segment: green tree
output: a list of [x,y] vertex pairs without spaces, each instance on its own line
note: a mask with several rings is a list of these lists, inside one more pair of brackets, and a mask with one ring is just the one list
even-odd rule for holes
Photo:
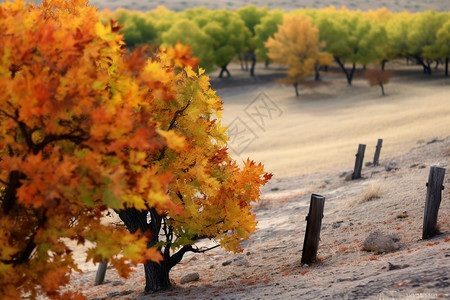
[[254,35],[255,53],[257,58],[266,62],[266,68],[269,63],[269,58],[267,55],[268,50],[265,45],[265,43],[269,38],[273,38],[274,34],[278,31],[278,25],[282,25],[285,12],[277,9],[273,10],[270,10],[267,15],[262,18],[260,24],[255,26],[255,37]]
[[[261,19],[267,15],[268,11],[266,7],[259,9],[254,5],[242,7],[237,11],[250,33],[250,37],[245,40],[246,43],[245,48],[245,52],[250,56],[251,62],[250,72],[250,76],[254,76],[254,71],[256,63],[257,58],[255,52],[256,48],[255,35],[256,37],[255,31],[255,27],[261,23]],[[248,58],[244,54],[245,59]]]
[[[333,8],[329,8],[323,10],[317,17],[316,23],[320,33],[320,39],[326,43],[325,50],[333,55],[334,59],[346,76],[348,84],[351,85],[356,67],[356,63],[360,63],[367,64],[370,60],[371,56],[374,56],[372,47],[373,41],[377,35],[381,33],[371,35],[371,25],[368,19],[364,18],[360,12],[351,12],[344,9],[339,11]],[[351,68],[347,70],[346,63],[351,63]],[[372,36],[371,40],[366,37]]]
[[171,26],[169,30],[163,33],[161,37],[164,46],[175,45],[178,41],[185,45],[190,45],[195,56],[200,59],[200,66],[210,72],[216,62],[213,44],[214,42],[210,36],[201,28],[197,24],[194,20],[190,20],[186,18],[180,18]]
[[448,13],[439,13],[431,10],[413,16],[409,25],[408,38],[408,56],[414,58],[417,62],[423,66],[424,73],[431,74],[431,62],[435,57],[435,53],[429,53],[431,52],[426,50],[432,48],[435,43],[436,45],[437,32],[448,19]]
[[211,11],[208,15],[210,21],[202,29],[209,37],[212,42],[212,59],[215,65],[221,68],[219,78],[222,78],[225,72],[229,78],[231,75],[227,68],[228,65],[236,54],[240,52],[245,48],[246,42],[250,37],[250,32],[237,12],[223,9]]

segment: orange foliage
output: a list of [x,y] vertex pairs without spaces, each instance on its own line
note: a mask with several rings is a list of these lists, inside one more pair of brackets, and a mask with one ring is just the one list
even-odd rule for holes
[[226,250],[241,251],[239,243],[256,229],[255,215],[251,213],[250,202],[259,200],[260,186],[268,181],[272,175],[264,172],[262,165],[248,160],[241,170],[229,156],[225,144],[227,140],[225,129],[212,115],[220,116],[222,102],[210,88],[208,79],[201,69],[196,73],[192,69],[197,62],[189,48],[178,44],[166,52],[162,50],[150,59],[145,58],[145,48],[126,58],[120,28],[114,20],[104,25],[99,22],[96,8],[87,5],[85,0],[47,0],[38,6],[17,0],[0,4],[0,168],[0,299],[21,298],[21,294],[28,294],[32,300],[41,294],[54,299],[80,299],[80,294],[61,294],[60,287],[68,284],[70,273],[78,270],[66,240],[72,240],[80,244],[90,241],[94,244],[87,252],[87,260],[98,262],[108,259],[123,277],[130,273],[130,262],[135,264],[149,260],[163,261],[162,253],[155,247],[147,248],[151,234],[139,231],[132,233],[100,222],[108,210],[120,211],[128,207],[143,211],[153,209],[174,228],[173,248],[193,243],[191,239],[200,235],[215,237]]

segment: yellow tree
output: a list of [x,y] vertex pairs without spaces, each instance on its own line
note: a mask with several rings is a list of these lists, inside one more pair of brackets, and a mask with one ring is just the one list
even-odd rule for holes
[[319,33],[317,28],[313,27],[309,19],[303,15],[297,16],[286,16],[283,25],[278,25],[279,29],[273,38],[269,38],[265,44],[268,50],[268,55],[274,62],[288,66],[287,78],[282,81],[285,83],[294,85],[296,96],[299,96],[298,89],[298,83],[302,81],[307,76],[315,73],[317,69],[320,65],[329,65],[334,58],[328,53],[321,51],[321,45],[319,41]]

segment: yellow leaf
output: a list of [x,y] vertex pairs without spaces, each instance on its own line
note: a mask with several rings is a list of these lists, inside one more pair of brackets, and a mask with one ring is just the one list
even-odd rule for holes
[[184,136],[181,136],[176,133],[172,130],[166,131],[159,129],[158,128],[157,132],[166,139],[167,146],[172,149],[179,151],[184,150],[186,147],[186,141]]

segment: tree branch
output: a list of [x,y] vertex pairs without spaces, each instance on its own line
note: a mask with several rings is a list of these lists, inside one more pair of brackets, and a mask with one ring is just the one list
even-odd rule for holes
[[[173,129],[179,116],[183,114],[184,112],[189,106],[191,102],[191,98],[186,105],[187,106],[185,106],[179,110],[176,111],[170,123],[168,130],[169,130]],[[164,158],[166,150],[167,150],[167,146],[164,146],[157,160],[155,161],[160,161]]]

